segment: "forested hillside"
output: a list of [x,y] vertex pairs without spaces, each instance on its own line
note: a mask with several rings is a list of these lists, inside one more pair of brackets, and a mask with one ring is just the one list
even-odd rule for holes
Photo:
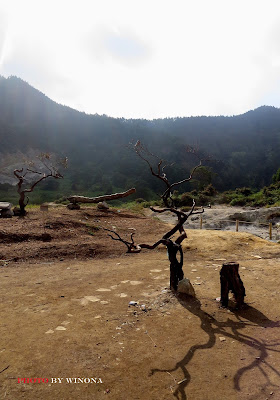
[[69,167],[62,182],[42,183],[42,188],[57,189],[57,196],[75,193],[91,195],[110,192],[135,186],[137,190],[137,197],[152,198],[161,188],[161,184],[151,176],[147,167],[127,146],[129,142],[134,142],[139,139],[150,149],[163,158],[176,163],[172,170],[173,178],[181,178],[186,168],[190,168],[195,162],[184,150],[184,145],[188,144],[198,146],[201,151],[212,156],[213,160],[209,165],[211,169],[211,176],[204,174],[204,180],[211,181],[218,190],[225,190],[245,186],[259,188],[270,183],[272,176],[280,166],[280,109],[264,106],[239,116],[225,117],[205,117],[169,118],[150,121],[141,119],[137,120],[116,119],[103,115],[88,115],[58,104],[53,101],[27,83],[16,77],[5,78],[0,77],[0,156],[1,172],[14,160],[19,161],[18,152],[25,154],[32,150],[56,153],[69,158]]

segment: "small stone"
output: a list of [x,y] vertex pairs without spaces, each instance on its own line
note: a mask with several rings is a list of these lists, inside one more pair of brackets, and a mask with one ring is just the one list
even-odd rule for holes
[[66,330],[67,329],[63,326],[59,326],[54,329],[60,331]]
[[80,209],[80,205],[77,203],[69,203],[67,206],[68,209],[73,210],[78,210]]
[[97,205],[97,208],[100,210],[107,210],[109,209],[109,205],[104,201],[103,202],[99,202]]
[[135,301],[131,301],[130,300],[129,305],[136,306],[137,304],[137,302]]
[[97,302],[101,300],[97,297],[95,296],[94,296],[85,296],[84,299],[85,299],[92,302]]
[[224,337],[219,337],[219,339],[222,343],[222,341],[226,341],[226,338]]

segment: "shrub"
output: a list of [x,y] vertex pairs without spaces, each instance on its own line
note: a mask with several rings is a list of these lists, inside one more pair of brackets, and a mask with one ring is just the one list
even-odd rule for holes
[[203,195],[208,196],[215,196],[213,195],[217,194],[217,192],[213,185],[211,184],[209,184],[202,192]]
[[208,204],[209,202],[209,198],[202,193],[198,196],[199,205],[203,206]]
[[248,196],[252,194],[252,192],[251,188],[245,187],[241,188],[237,188],[236,190],[236,193],[241,194],[245,196]]
[[246,203],[246,199],[243,197],[236,197],[232,199],[230,203],[231,206],[244,206]]
[[186,192],[182,194],[180,199],[179,201],[179,205],[182,206],[192,206],[193,202],[193,196],[191,196],[191,194]]

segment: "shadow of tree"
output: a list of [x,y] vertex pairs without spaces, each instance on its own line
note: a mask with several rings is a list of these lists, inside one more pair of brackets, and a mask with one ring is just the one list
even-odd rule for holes
[[259,326],[265,328],[274,328],[280,326],[280,321],[275,322],[269,319],[261,312],[253,307],[246,305],[240,310],[232,310],[238,321],[234,321],[229,318],[225,321],[221,322],[216,320],[213,316],[202,310],[200,301],[194,298],[189,297],[183,294],[175,294],[181,305],[201,320],[201,328],[208,336],[207,342],[200,344],[196,344],[190,347],[183,359],[177,362],[173,368],[169,369],[151,369],[150,376],[160,372],[165,372],[170,373],[180,369],[183,373],[184,379],[177,383],[177,387],[173,394],[177,399],[183,400],[187,400],[186,389],[191,380],[191,376],[187,368],[195,354],[199,350],[209,349],[215,346],[217,335],[221,335],[230,338],[258,351],[260,355],[255,358],[253,362],[246,366],[239,369],[235,374],[233,380],[235,390],[240,391],[240,381],[242,376],[248,371],[257,368],[262,373],[266,380],[264,387],[270,386],[275,386],[270,380],[268,375],[264,369],[264,365],[274,371],[274,373],[280,377],[280,372],[275,368],[266,360],[268,356],[268,351],[280,352],[280,350],[275,349],[276,346],[280,346],[280,341],[275,341],[271,343],[266,343],[265,341],[257,339],[240,331],[249,326]]

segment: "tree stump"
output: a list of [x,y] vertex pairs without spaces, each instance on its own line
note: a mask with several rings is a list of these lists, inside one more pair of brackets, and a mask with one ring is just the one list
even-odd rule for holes
[[233,293],[238,307],[240,307],[244,304],[245,290],[243,283],[241,279],[238,271],[239,267],[239,264],[234,262],[223,263],[220,273],[221,293],[221,303],[223,307],[228,307],[228,295],[230,290]]

